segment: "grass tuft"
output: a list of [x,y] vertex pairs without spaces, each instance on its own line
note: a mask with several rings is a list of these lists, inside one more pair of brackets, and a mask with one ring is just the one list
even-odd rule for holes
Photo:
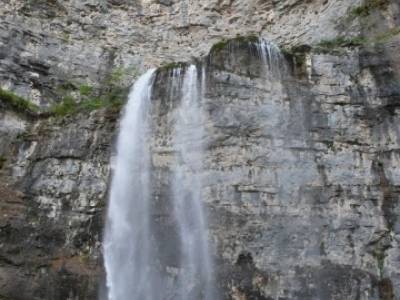
[[67,97],[64,97],[61,103],[58,103],[52,106],[49,110],[50,114],[53,115],[57,116],[62,117],[73,114],[77,111],[77,104],[74,98],[70,96],[65,96]]
[[93,91],[93,87],[88,85],[81,85],[79,88],[80,94],[83,96],[89,96],[91,95]]
[[366,0],[364,4],[353,8],[350,12],[351,17],[352,16],[361,17],[366,17],[370,15],[373,10],[378,9],[382,9],[386,7],[389,3],[389,0]]
[[0,88],[0,101],[4,103],[6,105],[18,112],[25,113],[30,113],[35,114],[39,112],[39,107],[26,99],[15,94],[15,93]]
[[346,37],[340,36],[330,40],[322,40],[319,44],[318,42],[317,47],[322,48],[329,49],[341,47],[355,47],[363,45],[367,43],[367,39],[364,37],[359,36],[355,37]]
[[0,102],[16,111],[44,117],[50,116],[61,117],[69,116],[81,112],[88,112],[99,109],[105,108],[109,108],[116,111],[121,109],[128,94],[129,88],[123,86],[122,81],[128,73],[136,76],[133,69],[115,68],[105,80],[103,84],[105,88],[101,89],[97,89],[87,84],[83,84],[79,86],[70,82],[66,82],[56,88],[61,101],[52,105],[45,111],[41,111],[39,107],[27,100],[9,91],[0,88]]

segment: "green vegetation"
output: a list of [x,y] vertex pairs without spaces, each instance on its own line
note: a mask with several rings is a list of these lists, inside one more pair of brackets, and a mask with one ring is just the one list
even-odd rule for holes
[[245,36],[241,36],[239,34],[236,38],[232,39],[233,42],[242,43],[255,43],[259,42],[259,37],[254,35]]
[[111,73],[109,75],[106,81],[106,82],[110,84],[114,84],[119,82],[123,80],[123,78],[126,74],[127,70],[123,68],[119,67],[114,69],[113,69]]
[[382,250],[376,250],[378,251],[374,251],[373,255],[377,261],[378,268],[379,270],[380,278],[383,278],[385,255],[384,251]]
[[307,53],[310,52],[311,48],[309,45],[299,45],[289,48],[281,48],[282,53],[291,61],[293,62],[296,74],[300,76],[304,76],[307,72],[306,68],[306,61]]
[[81,109],[87,111],[91,111],[99,109],[107,106],[107,101],[104,100],[106,99],[100,98],[95,98],[91,99],[81,102],[80,105],[79,105]]
[[350,12],[350,16],[366,17],[367,16],[375,9],[381,9],[387,6],[389,2],[389,0],[366,0],[364,4],[353,8]]
[[6,160],[7,160],[4,156],[0,155],[0,170],[4,167]]
[[108,108],[116,110],[120,110],[124,103],[128,93],[128,88],[121,85],[121,83],[127,75],[132,75],[136,77],[135,70],[118,67],[112,70],[102,83],[102,88],[96,88],[87,84],[83,84],[78,87],[72,83],[65,83],[57,88],[59,93],[63,95],[62,101],[59,103],[52,106],[49,110],[49,114],[58,117],[63,117],[75,114],[81,112],[88,112],[104,108]]
[[251,36],[238,36],[232,39],[225,39],[213,45],[210,51],[210,53],[218,53],[224,49],[227,45],[232,44],[242,44],[255,43],[259,41],[259,37],[254,35],[249,35]]
[[77,86],[74,84],[70,82],[63,82],[62,84],[58,85],[55,89],[57,93],[64,95],[70,92],[70,91],[74,91],[77,90]]
[[10,91],[7,91],[0,88],[0,102],[18,112],[47,116],[63,117],[75,114],[81,112],[88,112],[103,108],[109,108],[115,110],[119,110],[123,105],[128,93],[128,88],[123,86],[121,83],[127,74],[132,74],[135,70],[130,70],[122,68],[115,68],[107,77],[102,84],[103,88],[96,89],[92,86],[87,84],[78,85],[71,82],[65,82],[54,89],[61,99],[61,102],[54,104],[46,110],[40,110],[38,106]]
[[106,85],[119,86],[122,81],[128,76],[138,77],[139,74],[138,74],[137,70],[133,67],[126,67],[128,68],[120,67],[116,67],[109,73],[104,83]]
[[217,53],[221,51],[227,46],[228,42],[227,40],[222,40],[217,43],[213,45],[210,51],[210,53]]
[[26,113],[30,113],[34,114],[39,112],[39,107],[24,98],[17,95],[10,91],[5,90],[0,88],[0,101],[4,103],[6,105],[18,112]]
[[91,95],[91,94],[93,91],[93,87],[88,85],[81,85],[79,88],[80,94],[83,96],[87,96]]
[[346,37],[340,36],[330,40],[323,40],[319,43],[317,44],[317,48],[328,49],[336,48],[341,47],[355,47],[360,46],[366,43],[367,39],[364,37],[359,36],[355,37]]
[[114,69],[109,75],[104,84],[103,84],[106,88],[100,92],[100,97],[94,97],[92,92],[92,99],[87,99],[89,102],[88,106],[93,108],[94,107],[110,107],[114,109],[120,109],[124,103],[129,91],[129,88],[121,84],[125,78],[129,75],[134,77],[138,77],[137,71],[133,68],[123,68],[119,67]]
[[65,97],[64,97],[61,103],[54,104],[49,110],[50,115],[54,115],[62,117],[76,112],[78,108],[78,107],[77,103],[73,97],[69,96]]
[[34,136],[35,138],[34,134],[33,134],[29,132],[22,132],[20,133],[16,136],[16,139],[19,141],[29,141],[33,140]]
[[79,102],[71,96],[67,96],[63,98],[62,102],[56,104],[50,108],[49,113],[54,116],[59,117],[63,117],[75,114],[81,112],[88,112],[104,108],[120,109],[123,106],[126,95],[126,91],[125,89],[122,97],[122,90],[117,92],[113,91],[109,93],[103,95],[99,97],[84,98]]
[[400,27],[397,27],[390,29],[388,32],[382,33],[376,36],[374,40],[375,40],[376,43],[385,43],[389,41],[392,38],[400,34]]
[[386,32],[381,33],[369,38],[361,36],[353,37],[348,37],[340,36],[330,40],[323,40],[319,43],[315,47],[317,51],[325,52],[329,52],[338,48],[353,47],[364,46],[370,44],[382,44],[388,42],[392,38],[400,34],[400,27],[395,27]]
[[160,71],[169,71],[178,68],[186,68],[188,65],[188,63],[184,62],[173,62],[162,66],[157,70]]

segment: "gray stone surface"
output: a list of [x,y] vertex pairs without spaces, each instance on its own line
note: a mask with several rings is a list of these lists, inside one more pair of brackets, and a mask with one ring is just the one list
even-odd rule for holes
[[[399,162],[400,44],[399,35],[387,34],[400,23],[398,3],[392,1],[362,18],[348,18],[348,9],[360,1],[123,1],[30,1],[6,0],[0,9],[0,85],[45,106],[61,98],[60,86],[89,84],[101,88],[115,70],[124,69],[122,83],[126,85],[147,67],[205,56],[215,42],[237,35],[260,34],[287,48],[291,45],[311,45],[303,48],[304,60],[295,55],[300,72],[291,72],[292,55],[286,54],[289,73],[280,79],[265,72],[259,61],[248,53],[246,45],[231,53],[224,49],[214,52],[207,66],[207,88],[203,104],[207,129],[203,195],[209,212],[210,234],[222,299],[374,299],[387,300],[400,298],[399,246],[400,238],[399,210],[400,174]],[[113,142],[117,130],[118,112],[104,109],[63,118],[30,118],[2,108],[0,115],[0,154],[5,160],[0,170],[0,299],[96,299],[102,286],[101,238],[110,172]],[[169,168],[174,161],[169,145],[175,105],[170,105],[165,89],[169,75],[165,70],[159,72],[155,90],[153,117],[155,129],[152,152],[154,169],[158,176],[155,205],[167,213]],[[334,47],[322,50],[315,46],[320,40],[363,33],[371,42],[358,47]],[[159,235],[168,238],[167,229]],[[168,225],[168,219],[159,222]]]
[[47,1],[4,0],[0,9],[0,86],[11,89],[41,105],[46,105],[57,100],[60,93],[57,87],[64,84],[88,84],[99,85],[114,68],[127,69],[126,84],[130,84],[133,73],[140,73],[148,66],[157,66],[173,61],[187,60],[193,57],[205,56],[213,44],[224,38],[234,37],[238,34],[243,35],[258,34],[283,44],[309,43],[324,38],[336,37],[338,31],[335,26],[338,18],[346,13],[349,8],[359,2],[355,0],[309,1],[290,0],[280,1],[261,1],[257,0],[245,1],[221,1],[211,0],[201,1],[183,0],[159,1],[151,0],[139,1],[73,0],[63,1],[59,0]]

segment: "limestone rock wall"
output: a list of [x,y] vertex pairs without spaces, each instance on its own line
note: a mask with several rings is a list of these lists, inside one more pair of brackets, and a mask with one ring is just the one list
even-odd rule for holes
[[[399,8],[397,1],[383,1],[377,6],[364,6],[375,1],[179,1],[72,1],[32,1],[4,0],[0,9],[0,84],[3,89],[10,89],[43,107],[62,99],[64,87],[90,85],[101,91],[115,72],[124,74],[117,78],[126,86],[147,67],[203,58],[220,39],[257,34],[272,40],[283,48],[288,71],[281,79],[267,74],[245,44],[234,51],[219,45],[203,63],[207,68],[207,89],[203,106],[206,113],[207,145],[204,174],[207,179],[203,192],[209,213],[210,233],[222,299],[396,299],[400,298],[399,247],[399,142],[400,65]],[[0,299],[95,299],[104,294],[101,241],[114,142],[119,116],[117,111],[106,109],[64,117],[34,117],[0,106]],[[159,80],[153,101],[155,106],[153,118],[158,127],[156,140],[168,140],[173,111],[160,83],[167,81],[168,71],[159,71]],[[154,145],[152,156],[154,167],[160,169],[159,196],[167,196],[170,149]],[[324,39],[330,41],[329,45],[319,43]],[[365,8],[356,13],[351,10],[355,8]]]
[[70,119],[59,120],[51,119],[27,123],[25,129],[21,131],[7,150],[1,172],[2,176],[0,187],[2,218],[0,236],[1,243],[0,276],[1,296],[5,299],[96,299],[98,294],[98,284],[102,281],[103,271],[100,249],[109,173],[109,162],[116,121],[118,114],[97,112],[91,116],[81,116]]
[[108,74],[117,68],[126,71],[126,83],[130,84],[133,74],[142,72],[147,66],[157,66],[173,61],[179,61],[206,55],[213,44],[224,38],[240,35],[259,34],[283,43],[303,43],[337,36],[335,25],[339,17],[345,15],[350,6],[356,5],[357,1],[341,0],[337,1],[295,1],[291,0],[277,1],[268,0],[234,1],[221,1],[209,0],[205,1],[183,0],[160,1],[156,0],[109,1],[105,0],[42,0],[36,1],[14,0],[4,0],[0,9],[0,29],[1,85],[11,89],[41,105],[56,101],[62,87],[71,84],[79,85],[85,83],[97,86],[103,83]]
[[364,64],[365,60],[382,60],[374,53],[354,50],[338,56],[315,54],[310,56],[311,71],[309,80],[301,80],[289,76],[277,81],[257,77],[258,72],[251,67],[240,67],[224,64],[212,73],[210,80],[212,87],[206,104],[210,113],[211,133],[207,175],[210,181],[206,194],[211,207],[212,232],[216,235],[218,258],[222,260],[221,276],[231,278],[228,285],[232,298],[257,299],[397,299],[398,295],[398,202],[398,182],[395,175],[399,158],[395,152],[399,145],[398,111],[397,106],[399,96],[397,87],[385,96],[372,82],[397,80],[394,74],[380,63],[380,70],[385,78],[376,75],[369,63]]

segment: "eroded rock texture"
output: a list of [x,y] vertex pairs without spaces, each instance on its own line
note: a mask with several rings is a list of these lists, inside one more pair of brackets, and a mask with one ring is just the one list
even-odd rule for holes
[[103,215],[108,182],[110,149],[113,138],[116,116],[96,114],[90,117],[79,117],[63,121],[47,120],[27,124],[28,130],[19,133],[8,151],[0,186],[2,219],[1,224],[1,269],[0,274],[1,296],[5,299],[96,299],[98,294],[97,286],[101,279],[102,271],[100,245],[103,223]]
[[[126,85],[148,66],[158,66],[166,62],[203,57],[222,38],[254,34],[271,39],[284,48],[287,73],[271,76],[244,42],[234,49],[219,44],[202,64],[206,67],[207,85],[203,107],[206,114],[207,144],[204,172],[206,182],[203,192],[209,213],[210,239],[213,243],[218,282],[222,299],[400,299],[400,231],[399,216],[400,156],[399,108],[400,98],[399,6],[396,1],[212,1],[93,1],[32,1],[4,0],[0,9],[0,82],[3,89],[10,89],[44,107],[61,99],[66,88],[76,94],[80,85],[89,84],[100,90],[118,73],[117,79]],[[34,117],[0,106],[0,214],[0,299],[96,299],[102,292],[103,271],[101,253],[101,240],[113,145],[119,117],[118,112],[103,109],[62,118]],[[168,178],[165,174],[172,163],[168,141],[174,110],[162,88],[170,73],[165,69],[160,71],[153,101],[157,133],[152,150],[154,167],[160,170],[159,197],[167,196]],[[329,46],[319,44],[322,39],[330,40]]]
[[[396,191],[396,149],[398,145],[398,116],[391,106],[398,101],[398,93],[393,89],[391,95],[380,95],[365,78],[379,80],[368,65],[360,64],[368,53],[361,51],[351,51],[339,57],[331,55],[312,55],[310,80],[304,81],[288,76],[278,81],[257,76],[257,68],[222,64],[211,76],[212,87],[207,99],[212,124],[207,177],[211,179],[207,194],[212,211],[213,232],[216,236],[218,258],[223,260],[222,265],[229,266],[222,277],[233,277],[228,285],[233,298],[260,299],[392,299],[398,276],[396,229],[398,202]],[[387,73],[383,81],[392,81]],[[248,277],[242,277],[247,271]]]
[[150,0],[111,1],[105,0],[42,0],[36,1],[14,0],[4,0],[0,10],[1,18],[0,25],[1,31],[0,42],[1,71],[0,84],[10,88],[42,105],[56,101],[60,93],[60,88],[71,83],[80,84],[84,82],[99,86],[106,81],[107,74],[118,68],[123,68],[127,74],[127,84],[131,83],[132,75],[143,72],[144,68],[173,61],[179,61],[206,55],[213,44],[224,38],[240,35],[259,34],[283,43],[302,43],[335,37],[338,31],[335,27],[338,18],[346,14],[347,10],[358,2],[346,0],[334,1],[295,1],[291,0],[279,1],[266,0],[236,1],[223,1],[209,0],[205,1],[179,0],[164,1]]

